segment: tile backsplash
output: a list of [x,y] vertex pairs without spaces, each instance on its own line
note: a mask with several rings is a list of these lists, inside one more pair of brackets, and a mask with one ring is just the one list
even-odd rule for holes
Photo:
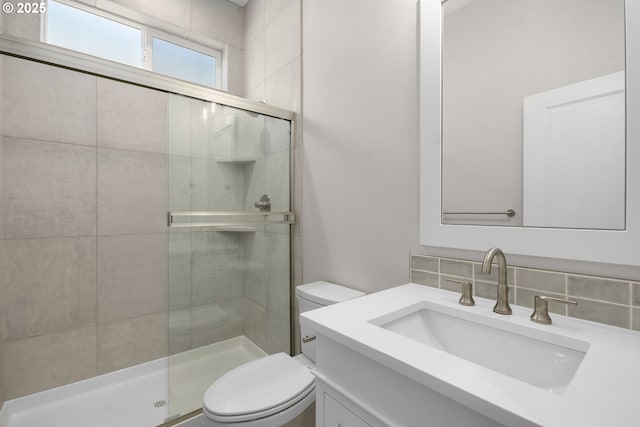
[[[578,302],[577,307],[551,302],[549,306],[550,312],[640,331],[640,282],[595,276],[580,275],[566,272],[511,266],[508,270],[507,281],[510,288],[509,299],[511,304],[532,308],[534,295],[545,295],[572,300]],[[492,299],[496,299],[497,266],[493,266],[491,274],[482,274],[480,262],[412,254],[410,262],[411,281],[418,284],[455,291],[460,291],[460,285],[446,279],[471,281],[474,286],[474,296]]]

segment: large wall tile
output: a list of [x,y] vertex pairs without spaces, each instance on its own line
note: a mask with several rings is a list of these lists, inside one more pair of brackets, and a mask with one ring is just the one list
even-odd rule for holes
[[240,315],[243,321],[243,334],[257,345],[263,349],[266,349],[266,337],[267,315],[267,310],[263,307],[254,303],[251,301],[244,298],[238,298],[231,303],[236,313]]
[[265,75],[268,77],[274,74],[301,54],[301,17],[300,12],[301,4],[297,1],[293,1],[272,20],[268,23],[266,28],[265,45]]
[[291,345],[290,328],[289,313],[287,312],[282,313],[268,312],[266,320],[266,352],[271,354],[279,352],[289,353]]
[[166,228],[166,155],[116,150],[98,149],[98,234],[147,233],[164,232]]
[[3,343],[3,370],[5,385],[5,398],[10,399],[88,378],[97,375],[96,354],[97,343],[96,336],[96,326],[73,330],[16,341],[7,342]]
[[103,324],[99,326],[98,334],[99,340],[98,369],[99,374],[105,373],[132,366],[141,363],[160,358],[167,355],[167,340],[166,336],[167,326],[167,316],[165,312]]
[[191,205],[193,210],[214,211],[240,211],[245,210],[243,204],[244,179],[243,171],[252,166],[243,167],[232,163],[221,163],[214,160],[192,158],[192,186],[191,190],[192,198]]
[[168,98],[168,154],[180,156],[191,156],[191,113],[192,99],[185,96],[170,94]]
[[245,92],[249,92],[265,81],[265,32],[263,28],[250,38],[246,39],[244,63],[245,63],[245,73],[244,88]]
[[93,235],[96,230],[96,168],[95,149],[76,145],[44,142],[10,138],[4,137],[2,145],[2,180],[3,184],[2,201],[3,238],[10,238]]
[[[15,37],[32,41],[40,42],[40,35],[41,23],[40,14],[32,13],[33,14],[21,13],[2,13],[3,24],[3,34],[9,35]],[[2,3],[12,3],[16,8],[18,3],[25,3],[20,0],[9,0]]]
[[0,253],[2,274],[0,288],[1,299],[0,303],[4,319],[4,336],[6,340],[16,340],[96,324],[96,237],[74,238],[29,239],[23,240],[3,240]]
[[266,182],[265,191],[271,199],[271,211],[289,211],[291,206],[290,201],[290,150],[284,150],[271,155],[266,158]]
[[208,102],[192,99],[190,109],[191,135],[191,145],[192,149],[191,154],[194,157],[210,159],[214,157],[213,144],[216,142],[212,136],[215,132],[226,125],[226,123],[219,123],[220,117],[224,111],[229,111],[230,107],[225,107]]
[[301,0],[266,0],[267,4],[267,17],[265,21],[270,22],[286,9],[291,3],[299,2]]
[[244,8],[229,1],[191,0],[191,32],[219,41],[236,48],[244,48]]
[[192,187],[192,177],[191,158],[187,157],[170,155],[168,158],[168,208],[171,211],[191,211]]
[[267,78],[266,85],[266,98],[269,104],[275,106],[293,111],[301,111],[300,89],[301,85],[301,60],[298,56],[288,64]]
[[269,281],[267,263],[267,250],[266,233],[262,232],[256,232],[254,233],[245,233],[241,234],[241,240],[244,251],[243,259],[245,263],[244,280],[244,296],[248,299],[262,307],[267,307],[267,301],[268,283]]
[[168,340],[167,347],[169,356],[170,355],[189,350],[192,348],[191,341],[191,330],[192,326],[191,317],[191,309],[190,308],[175,310],[170,310],[168,316]]
[[165,311],[167,301],[166,274],[167,270],[166,245],[166,234],[150,234],[146,235],[98,236],[98,318],[99,324]]
[[228,50],[227,75],[227,91],[232,94],[239,96],[244,95],[244,75],[245,71],[244,48],[239,49],[230,46]]
[[205,231],[192,233],[192,300],[198,304],[219,303],[239,297],[243,294],[242,254],[237,233],[221,233],[213,231]]
[[214,180],[216,165],[215,161],[207,159],[193,158],[191,161],[191,199],[190,201],[191,209],[198,211],[223,211],[222,207],[214,206],[214,195],[218,182]]
[[219,304],[209,304],[194,306],[192,312],[192,347],[195,348],[232,338],[243,334],[244,325],[247,320],[240,309],[238,311],[236,301],[243,299],[238,299]]
[[[256,87],[250,88],[244,87],[244,97],[250,100],[258,102],[262,102],[266,100],[266,83],[262,82],[255,86]],[[245,83],[246,85],[246,80]]]
[[96,145],[96,77],[30,61],[7,57],[4,62],[4,135],[32,139],[90,145]]
[[177,232],[175,233],[168,233],[168,276],[169,280],[168,287],[168,306],[170,310],[186,309],[190,308],[192,304],[191,293],[191,271],[192,263],[191,236],[191,232]]
[[273,233],[267,233],[268,284],[267,306],[269,313],[277,313],[282,316],[289,312],[290,302],[290,239],[288,235]]
[[106,79],[98,79],[97,89],[98,87],[97,134],[98,146],[103,147],[157,153],[167,153],[167,94],[162,92]]
[[251,0],[245,8],[245,42],[255,36],[257,32],[265,28],[267,20],[267,0]]

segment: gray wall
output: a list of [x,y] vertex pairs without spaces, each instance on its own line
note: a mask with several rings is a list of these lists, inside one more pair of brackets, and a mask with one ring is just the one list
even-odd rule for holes
[[[431,286],[449,288],[446,277],[476,281],[476,295],[492,298],[495,293],[495,275],[481,275],[478,266],[481,254],[458,250],[449,250],[449,259],[414,255],[410,264],[409,253],[424,254],[428,249],[419,245],[418,194],[418,156],[416,82],[416,46],[415,3],[411,1],[316,1],[304,2],[303,18],[304,144],[305,149],[303,234],[304,240],[304,281],[330,280],[370,292],[412,281]],[[553,260],[554,271],[510,267],[509,283],[517,287],[511,294],[519,304],[527,306],[534,292],[549,292],[580,299],[581,305],[570,310],[569,315],[638,330],[640,326],[640,286],[624,280],[568,274],[563,269],[564,261]],[[330,21],[332,31],[326,32],[326,23]]]
[[304,114],[303,213],[303,259],[304,281],[330,280],[367,292],[371,292],[408,282],[408,251],[420,249],[418,242],[418,207],[417,62],[416,49],[417,13],[415,0],[310,0],[303,3],[303,110]]

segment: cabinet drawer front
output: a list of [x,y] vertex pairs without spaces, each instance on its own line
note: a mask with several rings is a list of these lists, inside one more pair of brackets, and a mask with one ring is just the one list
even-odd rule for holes
[[370,424],[367,423],[350,411],[329,395],[325,393],[324,396],[324,427],[370,427]]

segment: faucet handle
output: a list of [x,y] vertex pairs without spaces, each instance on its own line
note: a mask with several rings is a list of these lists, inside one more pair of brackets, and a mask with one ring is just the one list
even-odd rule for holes
[[471,282],[467,281],[458,280],[452,279],[444,279],[449,282],[457,283],[462,285],[462,294],[459,300],[459,304],[467,306],[474,306],[475,302],[472,295],[473,286]]
[[566,304],[578,305],[575,301],[561,299],[543,295],[536,295],[534,298],[534,310],[531,316],[531,321],[542,324],[551,324],[552,322],[548,312],[548,302],[551,301],[560,302]]

